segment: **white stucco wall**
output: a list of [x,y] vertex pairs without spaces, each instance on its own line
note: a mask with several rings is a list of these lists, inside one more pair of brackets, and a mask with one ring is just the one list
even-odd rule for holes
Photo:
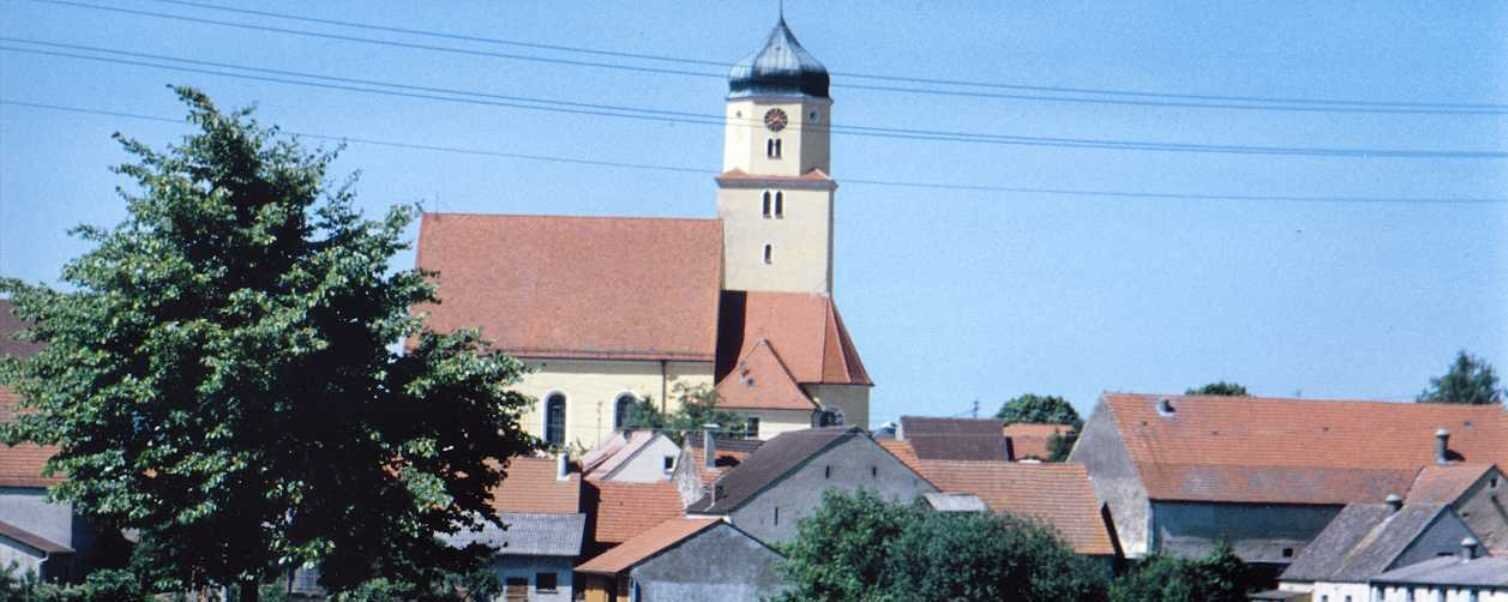
[[46,559],[29,548],[6,538],[0,536],[0,571],[8,570],[13,563],[17,566],[17,576],[33,573],[40,575],[42,562]]
[[[718,215],[724,226],[724,288],[730,290],[830,293],[831,289],[833,229],[833,191],[787,188],[774,185],[758,187],[720,187],[717,193]],[[763,212],[763,195],[766,190],[783,194],[783,214],[779,217],[764,217]],[[770,263],[764,262],[764,249],[767,244],[771,249]]]
[[672,470],[676,459],[680,454],[680,447],[663,435],[654,438],[650,443],[636,451],[634,455],[618,465],[616,469],[606,476],[607,481],[645,483],[669,480],[671,474],[671,470],[665,470],[665,459],[670,457]]
[[753,437],[762,440],[768,440],[783,433],[792,431],[812,428],[813,412],[809,410],[752,410],[738,409],[733,411],[741,415],[759,419],[759,431]]
[[[831,99],[801,98],[781,98],[750,98],[734,100],[726,103],[723,172],[737,169],[749,174],[784,176],[799,176],[817,168],[830,175],[830,139]],[[787,113],[788,125],[778,133],[765,128],[763,121],[767,112],[775,107]],[[768,157],[766,142],[771,139],[781,139],[783,152],[778,160]]]
[[[1362,600],[1371,600],[1375,602],[1409,602],[1408,590],[1413,589],[1413,602],[1472,602],[1471,589],[1465,588],[1442,588],[1430,586],[1413,586],[1388,585],[1384,586],[1375,586],[1372,590],[1375,595],[1371,598],[1359,598],[1358,602]],[[1475,602],[1508,602],[1508,588],[1476,588]],[[1313,602],[1321,602],[1317,597]],[[1334,600],[1330,602],[1344,602]]]
[[1311,598],[1312,602],[1320,602],[1324,600],[1330,602],[1369,602],[1371,589],[1366,583],[1316,582],[1313,587]]

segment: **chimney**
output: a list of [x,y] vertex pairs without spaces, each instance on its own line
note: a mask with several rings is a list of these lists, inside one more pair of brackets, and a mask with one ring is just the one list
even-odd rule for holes
[[706,468],[715,468],[716,458],[716,450],[715,435],[719,428],[717,424],[708,423],[703,425],[703,436],[705,463]]
[[1461,542],[1459,557],[1463,562],[1472,560],[1477,557],[1477,547],[1480,543],[1474,538],[1469,536],[1464,538]]
[[562,452],[557,455],[556,461],[557,475],[557,480],[567,480],[569,477],[569,456],[568,452]]
[[1449,430],[1441,428],[1436,431],[1435,436],[1436,440],[1435,445],[1435,460],[1437,464],[1443,465],[1448,463],[1448,456]]
[[1403,499],[1397,494],[1389,494],[1385,499],[1386,504],[1392,513],[1399,512],[1403,506]]

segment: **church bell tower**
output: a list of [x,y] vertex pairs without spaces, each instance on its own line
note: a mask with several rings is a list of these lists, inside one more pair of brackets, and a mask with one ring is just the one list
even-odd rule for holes
[[832,293],[833,203],[836,184],[830,177],[830,133],[831,103],[828,71],[799,44],[781,16],[762,49],[734,65],[729,76],[729,94],[726,101],[723,172],[718,178],[718,213],[724,228],[724,290]]

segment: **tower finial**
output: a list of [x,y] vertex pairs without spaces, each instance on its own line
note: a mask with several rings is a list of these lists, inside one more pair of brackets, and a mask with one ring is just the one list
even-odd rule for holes
[[784,0],[778,0],[778,17],[781,22],[785,21],[784,20],[784,15],[783,10]]

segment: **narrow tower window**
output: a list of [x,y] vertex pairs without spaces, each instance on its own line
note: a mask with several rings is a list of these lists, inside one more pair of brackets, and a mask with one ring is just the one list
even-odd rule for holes
[[763,217],[768,218],[772,217],[772,207],[771,194],[768,190],[763,193]]
[[772,263],[772,245],[766,243],[763,248],[763,259],[764,263],[768,265]]
[[781,158],[781,139],[767,139],[767,157],[773,159],[777,159]]
[[783,192],[779,191],[775,192],[774,213],[775,218],[783,218]]

